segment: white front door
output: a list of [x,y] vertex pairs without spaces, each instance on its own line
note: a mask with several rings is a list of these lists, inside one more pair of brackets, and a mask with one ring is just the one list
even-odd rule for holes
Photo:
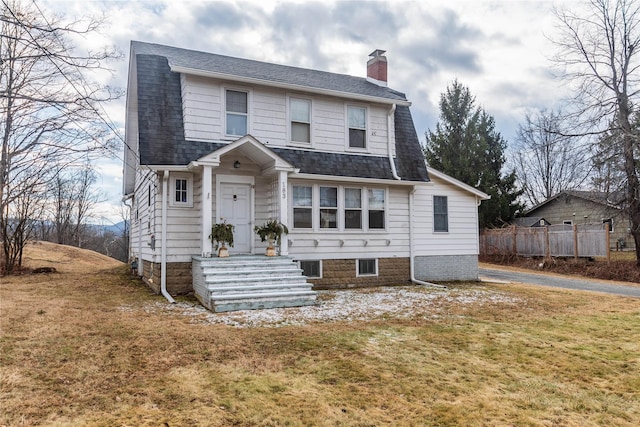
[[227,223],[234,225],[234,247],[228,248],[230,253],[250,253],[252,233],[251,226],[251,184],[223,183],[220,185],[221,197],[221,215]]

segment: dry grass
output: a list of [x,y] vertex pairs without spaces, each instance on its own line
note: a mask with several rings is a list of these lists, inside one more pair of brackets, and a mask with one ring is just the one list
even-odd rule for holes
[[[513,285],[456,285],[458,289],[481,286],[485,291],[513,295],[521,304],[463,305],[443,298],[441,317],[427,316],[419,312],[408,318],[385,318],[364,322],[320,322],[303,326],[239,328],[193,322],[192,318],[144,307],[163,300],[129,277],[125,266],[104,270],[87,252],[78,250],[70,256],[77,268],[69,273],[2,278],[0,285],[0,425],[111,426],[346,425],[427,425],[636,426],[640,417],[640,301],[636,299]],[[53,255],[42,254],[39,259],[54,259]]]

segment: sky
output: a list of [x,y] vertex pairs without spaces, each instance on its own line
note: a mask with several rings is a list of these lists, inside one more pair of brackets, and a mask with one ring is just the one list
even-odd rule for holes
[[[411,109],[419,139],[424,143],[426,130],[434,130],[438,121],[440,96],[455,79],[467,86],[476,98],[476,104],[494,117],[497,129],[509,144],[514,141],[517,129],[528,111],[558,108],[566,94],[561,81],[554,77],[555,71],[551,58],[555,52],[552,42],[557,23],[552,8],[579,5],[577,1],[464,0],[376,1],[253,1],[169,0],[165,1],[81,0],[34,0],[46,14],[64,15],[63,19],[69,20],[88,15],[104,15],[107,21],[101,32],[73,41],[79,50],[113,45],[123,53],[122,60],[109,64],[113,72],[92,76],[105,84],[126,89],[130,41],[135,40],[288,65],[365,77],[368,54],[377,49],[387,50],[389,87],[404,92],[412,103]],[[93,221],[107,224],[120,221],[119,208],[122,191],[122,160],[105,158],[97,163],[100,175],[98,184],[108,199],[97,206]],[[104,106],[108,116],[124,136],[125,97]]]

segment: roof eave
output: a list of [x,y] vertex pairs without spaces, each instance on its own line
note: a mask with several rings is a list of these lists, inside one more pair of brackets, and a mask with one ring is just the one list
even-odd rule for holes
[[302,91],[312,93],[353,99],[358,101],[371,102],[386,104],[393,104],[405,106],[411,106],[411,102],[405,100],[386,98],[328,89],[318,88],[307,86],[254,78],[234,75],[225,73],[221,73],[187,67],[176,65],[170,63],[170,69],[174,72],[198,76],[234,81],[249,84],[254,84],[284,89]]
[[366,182],[374,184],[407,186],[424,185],[431,185],[432,181],[413,181],[376,178],[370,178],[347,176],[324,175],[305,173],[297,173],[290,175],[289,179],[298,179],[315,180],[341,182]]
[[491,196],[479,190],[456,179],[450,176],[431,167],[427,166],[428,174],[443,180],[451,184],[469,192],[473,194],[482,200],[487,200],[491,199]]

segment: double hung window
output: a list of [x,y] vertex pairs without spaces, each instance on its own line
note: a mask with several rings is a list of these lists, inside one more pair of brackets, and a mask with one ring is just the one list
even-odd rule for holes
[[293,186],[293,222],[294,228],[305,229],[309,229],[313,228],[313,208],[312,210],[313,202],[313,187],[309,186]]
[[321,187],[320,188],[320,211],[319,209],[320,228],[325,229],[336,229],[338,224],[338,206],[337,187]]
[[448,232],[448,202],[446,196],[433,196],[434,208],[434,232]]
[[385,189],[369,189],[368,192],[369,229],[385,229]]
[[345,210],[345,229],[362,229],[362,190],[358,188],[344,188]]
[[310,143],[311,139],[311,101],[303,99],[294,98],[290,98],[290,119],[291,123],[290,136],[292,142],[305,143]]
[[226,135],[233,136],[245,136],[248,132],[248,93],[243,91],[231,90],[226,90],[225,102],[226,104]]
[[349,148],[366,148],[366,108],[353,106],[347,106],[349,141]]

